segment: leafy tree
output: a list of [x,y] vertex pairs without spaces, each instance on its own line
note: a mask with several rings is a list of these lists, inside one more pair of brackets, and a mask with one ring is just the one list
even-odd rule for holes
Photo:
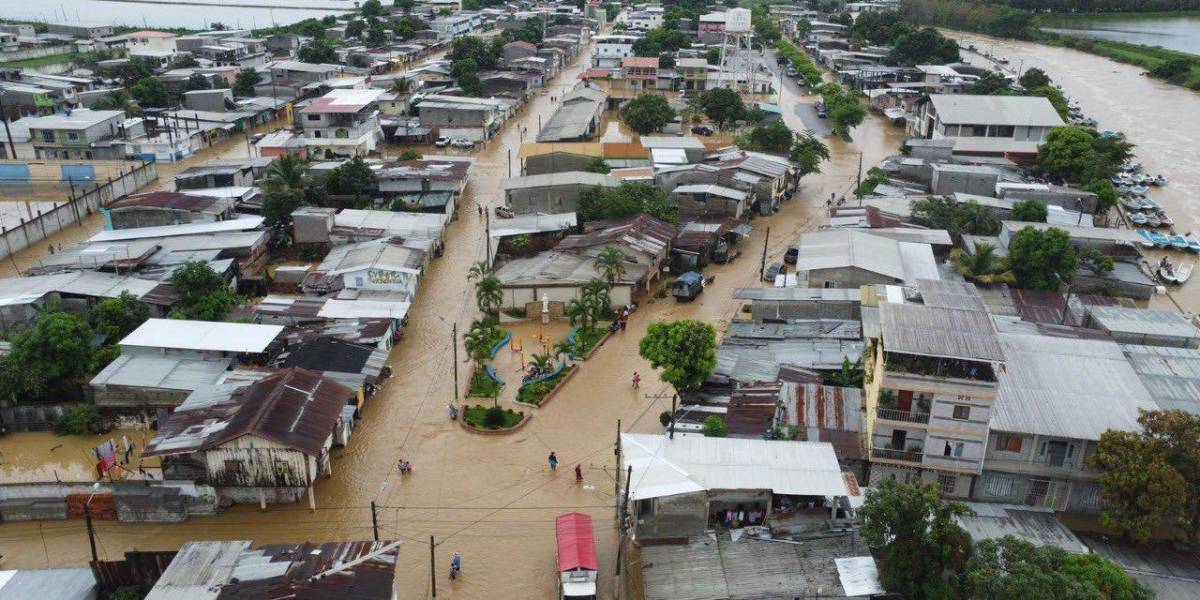
[[828,22],[842,25],[846,27],[852,26],[854,22],[854,17],[847,12],[839,12],[830,15]]
[[139,106],[159,108],[167,107],[170,103],[167,90],[163,83],[156,78],[152,77],[145,77],[139,81],[129,89],[129,93],[136,101]]
[[150,307],[128,292],[122,292],[118,297],[105,299],[93,306],[90,312],[91,323],[94,330],[102,335],[108,343],[116,343],[133,331],[150,317]]
[[676,65],[675,55],[673,53],[665,52],[659,55],[659,67],[665,69],[673,69]]
[[705,56],[706,62],[710,65],[718,65],[720,62],[720,50],[717,48],[711,48],[706,51]]
[[185,90],[190,91],[207,90],[212,88],[211,84],[207,78],[201,73],[194,73],[190,75],[185,83]]
[[199,299],[192,303],[179,306],[173,309],[170,315],[172,318],[205,321],[222,321],[233,307],[240,303],[243,299],[228,288],[222,288]]
[[835,83],[825,83],[816,90],[820,93],[825,105],[833,133],[840,136],[845,137],[849,135],[849,130],[862,122],[867,112],[859,100]]
[[743,139],[739,139],[739,145],[745,145],[746,149],[750,149],[782,154],[789,153],[793,145],[794,137],[792,132],[787,126],[780,122],[754,127]]
[[453,39],[451,49],[447,56],[452,64],[459,61],[468,59],[473,60],[480,69],[487,70],[495,68],[498,59],[497,55],[491,52],[489,44],[479,37],[471,36],[465,36]]
[[1005,258],[995,253],[995,246],[987,243],[979,243],[973,252],[957,248],[951,251],[950,258],[955,270],[968,280],[983,285],[991,285],[997,283],[1016,284],[1016,279]]
[[985,71],[979,75],[978,79],[967,89],[967,94],[986,95],[1006,95],[1011,94],[1010,81],[1005,76],[989,71]]
[[366,40],[366,45],[371,48],[380,48],[386,46],[388,43],[386,32],[381,26],[375,26],[374,24],[368,29]]
[[252,68],[248,67],[242,69],[237,73],[233,87],[233,93],[238,96],[250,96],[254,95],[254,87],[261,82],[263,78],[261,73]]
[[172,64],[174,68],[195,68],[199,66],[199,63],[196,58],[189,54],[179,55]]
[[891,50],[885,59],[885,63],[891,65],[914,66],[918,64],[944,64],[957,62],[961,59],[957,42],[944,36],[934,28],[926,27],[918,30],[902,33],[896,38]]
[[314,39],[321,39],[325,37],[325,31],[327,26],[323,21],[315,19],[307,19],[296,25],[296,29],[298,34]]
[[303,62],[314,64],[318,64],[337,63],[337,58],[336,53],[333,47],[323,38],[317,38],[303,45],[297,50],[297,59]]
[[406,149],[400,153],[397,157],[397,161],[403,161],[420,160],[424,157],[420,151],[413,149]]
[[489,274],[480,278],[475,285],[475,295],[478,308],[486,315],[493,315],[498,311],[503,301],[503,292],[500,280],[493,275]]
[[482,84],[478,77],[479,65],[472,59],[467,58],[454,61],[451,66],[451,75],[462,90],[465,95],[475,97],[481,96],[483,91]]
[[1149,74],[1153,77],[1159,78],[1174,83],[1179,83],[1190,74],[1192,67],[1192,63],[1188,59],[1180,58],[1175,58],[1160,63],[1149,70]]
[[703,93],[699,98],[700,105],[707,118],[722,128],[744,118],[746,113],[746,108],[739,93],[728,88],[718,87]]
[[100,429],[100,418],[98,409],[95,405],[90,403],[77,405],[59,417],[54,424],[54,430],[57,435],[81,435],[98,433]]
[[908,599],[950,597],[945,575],[962,571],[970,549],[970,536],[954,521],[957,516],[973,514],[963,503],[943,499],[940,489],[934,485],[917,484],[913,485],[899,484],[893,479],[886,479],[881,483],[872,487],[859,513],[863,521],[860,531],[870,547],[876,550],[880,581],[886,589]]
[[888,176],[885,170],[878,167],[872,167],[868,170],[867,177],[863,179],[855,189],[855,195],[860,198],[874,193],[875,189],[880,185],[888,181]]
[[1110,273],[1114,267],[1113,258],[1093,248],[1088,248],[1078,251],[1078,260],[1080,265],[1098,274],[1103,274]]
[[354,205],[359,207],[376,190],[377,179],[374,173],[361,157],[356,156],[330,171],[325,180],[326,188],[330,195],[352,196]]
[[394,0],[393,5],[394,7],[399,8],[406,14],[410,12],[414,8],[416,3],[415,0]]
[[484,368],[484,362],[490,358],[492,349],[498,336],[495,318],[488,316],[484,317],[472,322],[464,336],[464,348],[469,356],[475,363],[477,371]]
[[122,89],[117,89],[109,92],[96,99],[90,107],[94,110],[123,110],[127,116],[135,116],[141,114],[141,109],[128,92]]
[[1050,228],[1043,231],[1030,227],[1026,227],[1012,236],[1009,245],[1009,262],[1020,286],[1030,289],[1056,289],[1060,283],[1070,283],[1074,277],[1078,264],[1077,254],[1070,242],[1069,235],[1061,229]]
[[361,36],[366,30],[366,24],[361,20],[355,19],[350,21],[346,25],[345,36],[348,38],[356,38]]
[[598,271],[603,275],[605,280],[610,286],[616,283],[626,272],[624,255],[616,246],[605,246],[601,252],[595,258],[593,264]]
[[417,31],[429,29],[429,24],[420,18],[410,15],[405,15],[393,22],[393,31],[397,38],[401,40],[410,40],[415,37]]
[[952,198],[931,196],[927,198],[911,201],[910,206],[911,217],[919,224],[934,229],[944,229],[956,239],[964,234],[979,235],[996,235],[999,231],[1001,225],[988,208],[973,201],[959,203]]
[[383,8],[380,0],[366,0],[362,3],[360,11],[363,16],[364,17],[369,19],[377,17],[383,14]]
[[592,158],[584,169],[585,172],[588,172],[602,174],[607,174],[611,172],[611,168],[607,164],[602,157],[596,157]]
[[757,3],[752,7],[751,19],[755,38],[765,45],[773,45],[781,38],[781,33],[778,27],[769,14],[767,6]]
[[46,393],[48,382],[41,369],[36,365],[28,365],[19,363],[12,355],[0,356],[0,407],[12,406],[20,401],[41,398]]
[[677,51],[691,46],[691,38],[687,34],[677,30],[660,27],[649,31],[641,38],[635,41],[632,48],[636,56],[645,57],[657,57],[664,53]]
[[1012,219],[1017,221],[1045,223],[1048,217],[1048,209],[1045,203],[1035,200],[1027,200],[1015,202],[1012,209]]
[[614,189],[590,188],[580,194],[577,211],[582,222],[623,218],[641,213],[645,213],[665,221],[673,223],[678,220],[678,203],[664,190],[655,186],[639,183],[625,182]]
[[173,318],[195,320],[218,321],[223,320],[228,313],[241,299],[227,287],[224,278],[203,261],[189,261],[172,273],[170,281],[181,298],[169,315]]
[[467,277],[469,281],[477,281],[492,273],[492,270],[489,264],[485,261],[481,260],[472,264],[468,271]]
[[645,135],[659,131],[673,120],[676,112],[670,107],[666,98],[659,94],[645,93],[631,100],[621,107],[619,114],[622,121],[631,129],[641,135]]
[[1119,566],[1093,553],[1077,554],[1050,545],[1037,546],[1013,536],[1005,536],[998,539],[987,539],[979,542],[966,566],[965,579],[969,597],[997,600],[1019,600],[1027,598],[1100,599],[1148,600],[1154,596],[1134,580]]
[[718,415],[710,415],[704,421],[701,428],[701,433],[706,437],[711,437],[722,438],[727,436],[727,425],[725,419]]
[[859,14],[847,32],[851,39],[874,45],[889,45],[894,43],[898,37],[909,32],[911,28],[905,21],[903,16],[899,11],[893,10],[886,11],[868,11]]
[[1101,515],[1102,523],[1137,541],[1146,541],[1156,527],[1177,527],[1184,531],[1192,543],[1200,539],[1200,417],[1178,409],[1162,411],[1143,411],[1138,418],[1143,430],[1139,433],[1111,430],[1102,434],[1097,452],[1087,458],[1088,466],[1099,471],[1103,508]]
[[1116,190],[1110,181],[1106,179],[1096,179],[1084,185],[1082,189],[1097,195],[1097,213],[1103,213],[1116,205],[1118,200],[1118,195]]
[[1018,81],[1021,86],[1028,90],[1045,86],[1051,85],[1051,78],[1042,70],[1035,67],[1031,67],[1024,72],[1020,77]]
[[828,147],[819,139],[810,132],[808,131],[799,134],[795,134],[792,146],[789,152],[789,160],[795,164],[801,177],[811,174],[820,173],[820,163],[830,158]]
[[92,371],[93,365],[92,329],[87,322],[75,315],[59,311],[44,312],[36,318],[31,328],[11,336],[12,346],[10,356],[15,364],[38,372],[43,379],[52,384],[71,384]]
[[710,324],[689,320],[678,320],[651,324],[646,334],[639,342],[639,355],[650,361],[653,368],[662,368],[661,379],[673,385],[677,391],[698,389],[711,374],[716,365],[716,332]]
[[844,358],[842,365],[839,371],[832,372],[824,378],[829,384],[844,387],[861,387],[863,383],[864,373],[861,359],[852,364],[848,358]]
[[1094,131],[1081,127],[1069,126],[1052,129],[1039,148],[1036,166],[1038,171],[1050,177],[1073,183],[1087,183],[1097,180],[1107,180],[1118,171],[1120,164],[1132,156],[1133,145],[1122,139],[1101,136]]
[[1027,90],[1028,95],[1044,97],[1049,101],[1059,115],[1066,121],[1069,117],[1069,103],[1067,99],[1060,90],[1052,86],[1047,85],[1034,88]]

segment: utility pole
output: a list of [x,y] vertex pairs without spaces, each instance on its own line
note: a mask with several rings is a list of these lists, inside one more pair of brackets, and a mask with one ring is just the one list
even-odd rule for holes
[[492,261],[490,243],[490,211],[485,211],[485,242],[486,262],[489,268],[491,267],[491,259]]
[[379,542],[379,535],[377,515],[376,508],[376,502],[372,500],[371,505],[371,514],[372,520],[374,542]]
[[630,491],[630,487],[632,484],[632,466],[627,466],[626,486],[620,510],[621,514],[618,526],[619,527],[618,552],[615,576],[615,583],[614,588],[616,596],[620,598],[621,581],[626,533],[624,516],[627,510]]
[[430,579],[432,595],[432,599],[436,600],[436,570],[435,551],[434,536],[430,535]]
[[858,201],[859,206],[861,206],[861,201],[862,197],[860,191],[861,184],[862,180],[862,169],[863,153],[859,152],[858,170],[856,178],[856,183],[855,194]]
[[621,455],[620,444],[621,420],[617,420],[617,432],[616,441],[614,449],[614,453],[616,458],[616,467],[614,481],[614,496],[616,515],[619,521],[621,516],[620,511],[620,506],[617,501],[620,497],[620,477],[622,457]]
[[676,412],[676,403],[679,395],[675,394],[672,397],[672,404],[670,424],[669,433],[669,439],[673,440],[675,429],[675,424],[676,420],[675,416]]
[[508,165],[506,173],[507,177],[512,177],[512,155],[511,148],[507,150],[508,161]]
[[9,123],[9,117],[3,101],[4,94],[0,92],[0,121],[3,121],[5,131],[10,151],[9,159],[15,159],[17,158]]
[[455,322],[452,327],[453,365],[452,363],[454,387],[453,399],[457,400],[459,397],[458,362],[457,324]]
[[764,240],[760,270],[760,279],[765,277],[765,271],[768,245],[770,233],[770,228],[768,225],[766,232],[766,236]]
[[96,549],[95,537],[90,506],[90,499],[84,504],[84,508],[87,532],[91,551],[92,561],[94,562],[98,561],[98,557]]

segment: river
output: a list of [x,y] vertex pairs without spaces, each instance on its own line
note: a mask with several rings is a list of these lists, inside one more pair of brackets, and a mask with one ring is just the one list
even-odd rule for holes
[[1047,31],[1147,46],[1157,47],[1200,55],[1200,16],[1150,16],[1132,17],[1108,16],[1093,18],[1073,17],[1068,20],[1052,22],[1053,27],[1046,28]]
[[[996,56],[1009,59],[1009,66],[1036,67],[1046,72],[1067,96],[1078,101],[1086,115],[1099,121],[1099,129],[1122,131],[1135,146],[1137,160],[1143,164],[1147,173],[1164,175],[1169,181],[1167,186],[1155,189],[1150,195],[1160,203],[1175,222],[1174,230],[1180,233],[1200,232],[1200,205],[1195,201],[1200,195],[1200,156],[1195,152],[1196,141],[1200,136],[1200,94],[1142,75],[1142,67],[1120,63],[1098,56],[1070,49],[964,33],[947,31],[964,47],[970,44],[993,50]],[[1172,289],[1171,297],[1185,312],[1200,313],[1200,285],[1194,279],[1186,285]],[[964,52],[963,57],[976,65],[987,65],[986,59],[976,54]],[[1166,298],[1159,296],[1152,301],[1152,308],[1174,308]],[[1177,262],[1182,257],[1176,253],[1170,259]],[[1160,254],[1149,253],[1155,261]]]
[[134,27],[179,27],[202,30],[218,22],[230,28],[257,28],[294,23],[309,18],[318,18],[355,9],[355,3],[348,0],[245,0],[241,1],[201,0],[175,0],[160,3],[107,0],[5,0],[3,18],[10,19],[57,23],[96,25],[122,25]]

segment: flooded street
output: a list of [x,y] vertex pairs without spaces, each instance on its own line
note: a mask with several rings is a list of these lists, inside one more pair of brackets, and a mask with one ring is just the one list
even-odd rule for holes
[[[484,256],[484,225],[474,203],[490,208],[504,201],[500,182],[507,177],[509,152],[515,155],[521,143],[520,126],[535,132],[539,114],[545,121],[553,111],[550,100],[572,86],[591,49],[584,49],[573,67],[563,71],[548,95],[536,97],[478,156],[458,218],[448,229],[445,255],[431,264],[410,314],[408,326],[388,360],[395,375],[367,405],[348,448],[334,451],[332,477],[317,484],[315,513],[300,504],[273,508],[263,514],[253,505],[240,505],[218,517],[194,519],[175,525],[97,523],[101,557],[118,558],[122,551],[176,549],[185,541],[200,539],[252,539],[255,543],[371,539],[371,502],[376,502],[381,539],[402,539],[396,596],[407,599],[430,597],[429,542],[436,539],[438,598],[552,598],[556,592],[554,517],[572,510],[594,516],[601,571],[600,597],[612,598],[616,549],[614,455],[618,419],[624,432],[661,432],[657,415],[670,407],[670,389],[638,355],[637,343],[650,323],[688,317],[722,327],[739,309],[730,296],[733,288],[758,285],[759,257],[770,226],[769,261],[777,259],[798,234],[823,222],[824,201],[831,194],[846,195],[854,184],[861,158],[863,171],[897,150],[903,131],[872,115],[853,133],[854,143],[831,140],[832,161],[822,165],[823,173],[803,179],[800,193],[775,216],[753,220],[754,230],[737,261],[707,269],[716,281],[692,304],[645,298],[624,332],[612,337],[544,408],[533,410],[534,420],[514,434],[486,436],[469,432],[447,418],[446,406],[454,395],[452,325],[462,333],[478,315],[466,269]],[[84,564],[89,556],[82,522],[17,523],[0,525],[0,552],[5,569]],[[804,130],[812,99],[787,81],[781,99],[787,125]],[[447,580],[448,558],[455,550],[463,555],[463,578]],[[529,324],[518,328],[527,356],[536,345]],[[554,450],[565,468],[556,474],[549,471],[545,458]],[[513,370],[514,353],[505,348],[497,358],[507,373]],[[395,465],[401,457],[413,462],[414,472],[401,479]],[[460,346],[460,386],[465,393],[469,365]],[[644,375],[640,390],[632,389],[628,380],[635,369]],[[503,405],[515,394],[517,381],[511,381],[500,398]],[[570,470],[582,464],[585,485],[576,485]],[[562,324],[554,325],[551,340],[565,331]]]
[[[1169,182],[1167,186],[1154,189],[1150,195],[1161,205],[1175,222],[1174,230],[1179,233],[1200,232],[1200,156],[1196,152],[1200,129],[1200,94],[1141,75],[1144,69],[1074,50],[957,32],[947,32],[963,46],[974,44],[983,51],[994,48],[995,56],[1008,58],[1011,66],[1036,67],[1045,71],[1068,97],[1078,101],[1086,116],[1097,119],[1101,130],[1122,131],[1135,146],[1136,160],[1143,164],[1147,174],[1164,174]],[[1185,285],[1172,287],[1171,296],[1185,312],[1200,312],[1200,287],[1193,281]],[[986,58],[964,51],[962,56],[974,64],[986,66]],[[1154,308],[1172,309],[1171,303],[1163,297],[1156,297],[1150,305]],[[1195,260],[1174,252],[1171,260]]]

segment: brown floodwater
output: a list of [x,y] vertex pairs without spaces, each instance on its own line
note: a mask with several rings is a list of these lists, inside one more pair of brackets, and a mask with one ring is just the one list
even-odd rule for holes
[[[1168,186],[1152,189],[1150,196],[1163,207],[1175,222],[1174,230],[1179,233],[1200,233],[1200,155],[1196,151],[1200,133],[1200,94],[1142,75],[1144,69],[1075,50],[958,32],[946,32],[964,45],[974,44],[983,52],[991,50],[995,56],[1009,59],[1009,68],[1039,68],[1046,72],[1068,97],[1078,101],[1085,115],[1099,121],[1098,130],[1122,131],[1136,147],[1137,160],[1143,164],[1146,173],[1164,175],[1168,180]],[[1194,279],[1185,285],[1171,287],[1170,296],[1181,310],[1192,314],[1200,310],[1200,289]],[[1173,251],[1167,254],[1175,263],[1194,262],[1196,258]],[[963,51],[963,56],[974,64],[986,66],[988,60],[979,55]],[[1169,309],[1173,305],[1166,297],[1156,297],[1151,303],[1151,307]],[[1153,263],[1163,253],[1147,252]]]
[[[580,511],[594,516],[601,571],[600,588],[602,598],[612,598],[616,543],[613,451],[619,419],[623,431],[662,432],[657,415],[670,407],[669,389],[637,353],[637,342],[652,322],[685,318],[707,322],[721,329],[740,307],[730,297],[733,288],[758,285],[759,258],[770,227],[769,259],[778,259],[799,234],[823,223],[824,201],[830,194],[847,195],[862,163],[864,169],[896,151],[903,131],[872,115],[853,132],[854,143],[829,139],[832,157],[819,174],[804,178],[799,194],[775,216],[757,219],[737,261],[707,269],[716,279],[694,303],[644,297],[626,332],[615,335],[583,365],[568,385],[523,428],[511,435],[485,436],[468,432],[447,418],[446,407],[454,396],[451,327],[463,332],[477,315],[467,269],[484,256],[484,224],[474,204],[490,208],[503,201],[501,182],[508,174],[508,152],[516,153],[522,140],[517,125],[535,131],[538,114],[547,119],[552,112],[549,96],[538,96],[478,154],[459,218],[450,225],[445,255],[432,263],[412,309],[405,336],[388,357],[395,374],[368,403],[348,448],[334,451],[331,477],[316,484],[316,512],[302,504],[260,510],[243,504],[216,516],[170,525],[101,522],[97,527],[101,557],[120,558],[122,551],[175,549],[190,539],[250,539],[257,543],[367,539],[372,535],[371,502],[376,502],[381,538],[403,540],[397,572],[397,597],[406,599],[430,597],[429,539],[435,537],[438,598],[552,598],[556,592],[554,518],[563,512]],[[0,529],[1,568],[30,568],[81,564],[89,558],[87,540],[81,522],[5,523]],[[804,129],[795,107],[814,101],[787,82],[780,99],[789,127]],[[464,576],[451,583],[446,577],[447,561],[454,550],[462,553]],[[579,61],[557,79],[553,93],[556,97],[577,81]],[[539,343],[530,339],[538,325],[514,326],[527,352]],[[411,461],[415,472],[401,479],[394,465],[402,457]],[[558,474],[548,471],[546,457],[554,450],[565,468]],[[505,349],[498,358],[505,373],[514,371],[512,351]],[[631,389],[630,378],[635,369],[644,375],[640,390]],[[570,472],[577,463],[583,468],[584,485],[577,485]],[[565,324],[551,326],[551,340],[565,335]],[[513,381],[500,399],[507,404],[516,392]],[[467,362],[460,366],[460,387],[466,387]]]

